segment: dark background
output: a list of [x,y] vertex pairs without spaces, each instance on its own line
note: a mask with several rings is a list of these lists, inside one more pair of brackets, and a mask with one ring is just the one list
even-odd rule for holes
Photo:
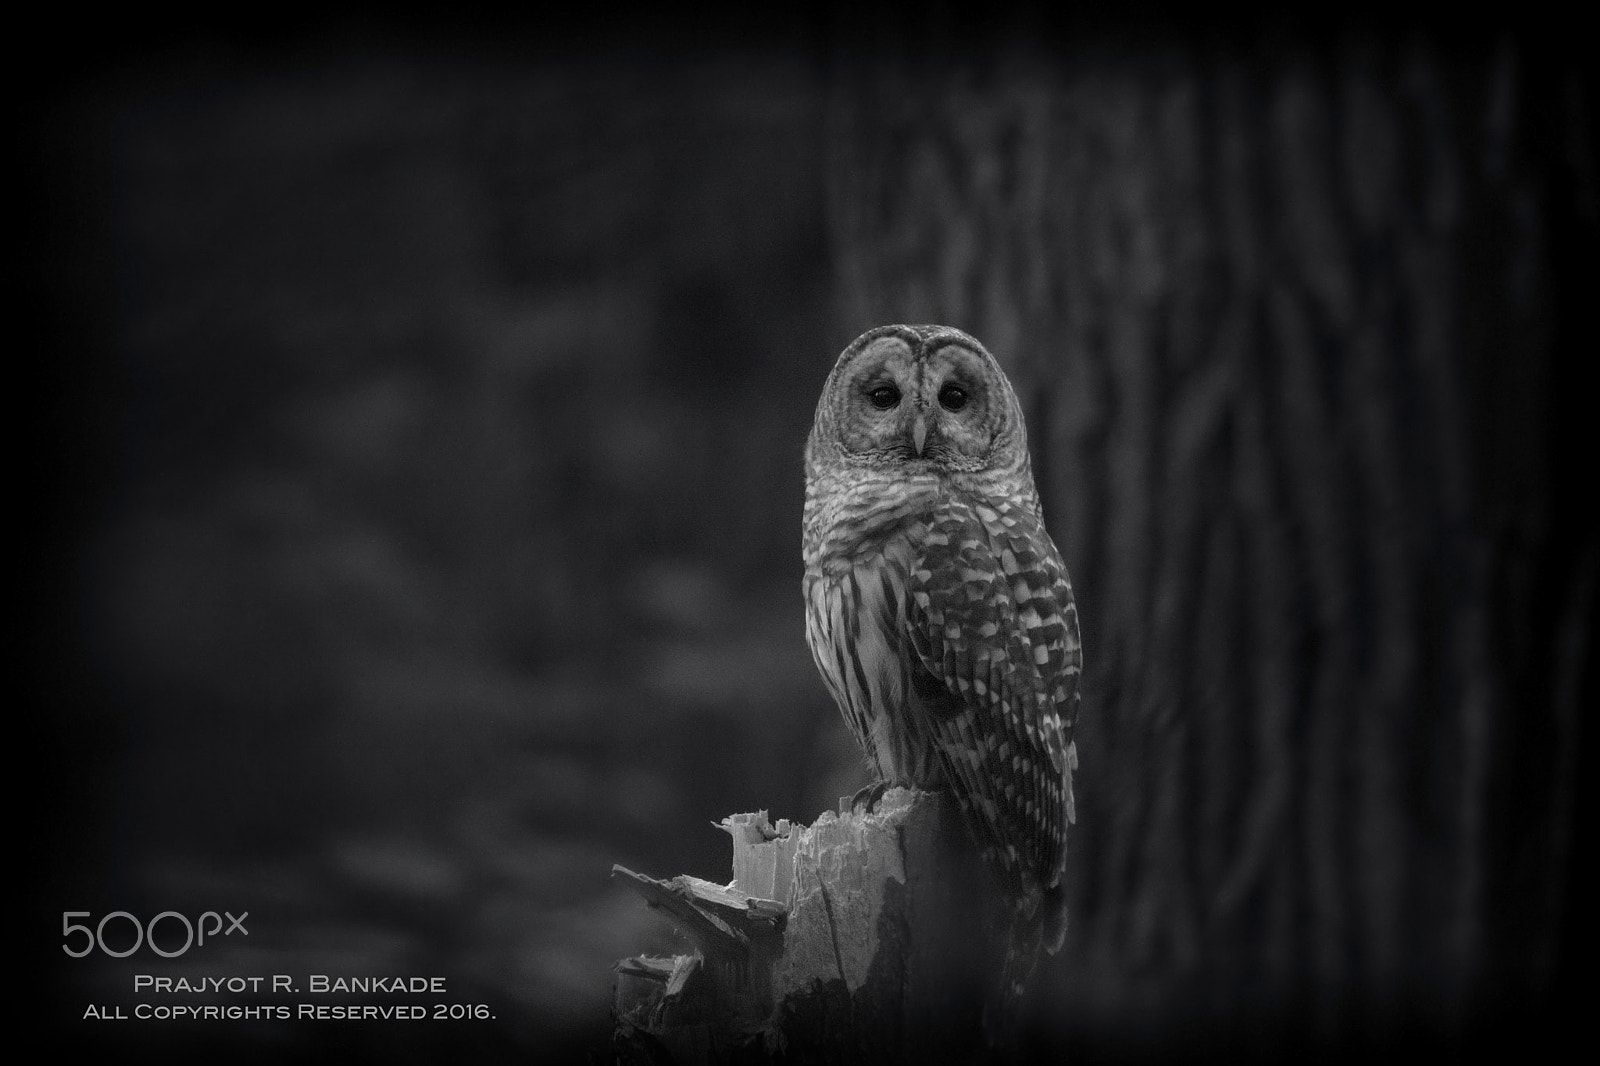
[[[1593,434],[1577,366],[1592,359],[1596,202],[1589,73],[1574,47],[1528,24],[1432,26],[1395,17],[1197,22],[1140,7],[1090,19],[934,10],[910,21],[830,12],[568,22],[373,19],[343,10],[259,23],[61,25],[17,89],[23,204],[17,278],[23,486],[21,771],[42,768],[23,805],[44,1021],[58,1042],[157,1054],[576,1060],[605,1043],[611,963],[677,945],[663,922],[606,881],[610,865],[727,880],[728,843],[708,822],[752,808],[807,823],[866,778],[806,653],[798,589],[802,445],[826,370],[856,333],[887,321],[948,321],[988,342],[1024,395],[1045,512],[1080,592],[1087,659],[1072,936],[1035,993],[1035,1050],[1099,1060],[1522,1048],[1563,1033],[1589,925],[1575,875],[1595,601]],[[86,1022],[85,1004],[132,1005],[131,974],[315,974],[445,975],[455,1001],[491,1004],[493,1023],[338,1026]],[[171,961],[61,958],[60,912],[249,910],[250,933]]]

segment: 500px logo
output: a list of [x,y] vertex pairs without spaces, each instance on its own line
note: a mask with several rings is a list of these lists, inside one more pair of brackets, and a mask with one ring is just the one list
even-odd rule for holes
[[[117,958],[130,956],[145,942],[158,955],[168,958],[180,957],[196,944],[203,946],[208,935],[215,939],[218,933],[228,937],[236,931],[248,937],[244,922],[250,912],[246,911],[236,917],[230,912],[206,911],[194,922],[178,911],[162,911],[144,924],[128,911],[115,911],[105,914],[92,929],[87,925],[74,923],[73,918],[89,918],[92,912],[82,911],[63,912],[63,935],[69,941],[80,932],[84,938],[82,949],[75,950],[70,942],[63,943],[62,949],[67,955],[78,958],[88,955],[97,948],[106,955]],[[133,928],[133,943],[120,950],[107,945],[105,937],[106,927],[115,919],[120,919]],[[156,929],[165,919],[169,931],[176,922],[184,931],[182,945],[168,951],[156,942]],[[163,939],[171,940],[176,934],[163,931]],[[223,924],[224,915],[229,923],[225,930]],[[115,937],[120,942],[125,938]]]

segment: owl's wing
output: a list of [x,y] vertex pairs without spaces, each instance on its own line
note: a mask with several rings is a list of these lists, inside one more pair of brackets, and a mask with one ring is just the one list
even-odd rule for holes
[[906,619],[908,643],[926,674],[914,686],[950,783],[991,862],[1014,887],[1035,892],[1051,888],[1059,878],[1071,805],[1072,738],[1081,656],[1076,611],[1065,568],[1032,508],[955,498],[938,510],[908,577]]

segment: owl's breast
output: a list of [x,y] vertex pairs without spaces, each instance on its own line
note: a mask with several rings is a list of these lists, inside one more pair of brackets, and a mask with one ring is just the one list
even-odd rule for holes
[[837,574],[891,554],[908,555],[912,547],[927,531],[929,517],[937,508],[943,489],[937,476],[900,477],[887,475],[813,479],[807,486],[803,528],[806,570]]
[[806,569],[807,638],[816,664],[848,725],[881,780],[924,788],[943,787],[933,739],[924,731],[928,717],[921,705],[928,679],[908,639],[906,614],[907,582],[915,551],[914,537],[919,525],[913,521],[882,532],[871,551],[824,568]]

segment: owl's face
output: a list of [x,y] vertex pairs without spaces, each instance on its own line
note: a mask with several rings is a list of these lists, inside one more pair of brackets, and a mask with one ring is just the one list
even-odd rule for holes
[[875,466],[898,465],[911,473],[985,470],[998,455],[1011,456],[1021,445],[1021,419],[1016,397],[994,359],[974,338],[948,327],[890,326],[871,331],[847,348],[830,376],[818,409],[811,447],[826,446],[846,463]]

